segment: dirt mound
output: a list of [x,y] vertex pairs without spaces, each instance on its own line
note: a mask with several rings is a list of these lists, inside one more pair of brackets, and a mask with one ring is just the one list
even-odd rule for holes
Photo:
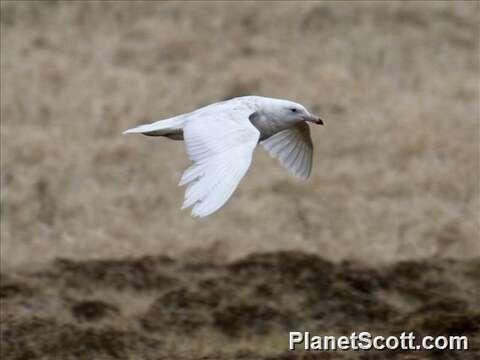
[[[287,352],[288,330],[309,331],[320,334],[349,334],[353,331],[369,331],[380,335],[399,334],[402,330],[431,335],[469,334],[471,348],[479,344],[480,304],[480,259],[468,261],[428,260],[421,262],[404,262],[389,266],[374,268],[348,262],[336,264],[314,255],[298,252],[278,252],[254,255],[228,264],[216,264],[203,261],[195,262],[159,256],[133,259],[84,261],[58,260],[49,267],[35,273],[2,274],[0,293],[2,305],[2,359],[48,358],[77,359],[105,358],[109,359],[140,358],[270,359],[331,358],[363,358],[367,353],[313,353]],[[406,359],[442,356],[442,353],[399,353],[391,354]],[[475,351],[464,353],[449,353],[449,357],[474,358]]]

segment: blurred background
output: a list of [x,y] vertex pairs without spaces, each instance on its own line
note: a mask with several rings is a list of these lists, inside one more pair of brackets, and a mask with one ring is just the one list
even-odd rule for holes
[[[434,256],[465,257],[480,254],[478,218],[479,205],[478,56],[478,3],[364,3],[355,7],[348,3],[191,3],[70,2],[2,2],[2,115],[2,267],[48,261],[56,256],[82,258],[158,253],[175,254],[214,248],[219,257],[234,258],[251,252],[284,249],[302,249],[335,260],[350,258],[378,262]],[[180,211],[184,191],[176,185],[188,163],[183,144],[165,139],[120,135],[128,127],[184,113],[213,102],[248,94],[285,98],[301,102],[325,119],[326,127],[312,129],[315,146],[313,175],[307,183],[295,179],[260,148],[254,153],[254,164],[229,203],[215,215],[203,220],[192,219],[187,211]]]
[[[287,249],[306,250],[332,260],[351,259],[374,262],[430,257],[467,257],[480,254],[479,228],[478,27],[479,3],[392,2],[333,3],[311,2],[209,3],[12,1],[2,2],[1,109],[2,170],[1,175],[2,268],[42,263],[58,256],[77,258],[120,257],[127,255],[197,253],[202,250],[226,260],[254,252]],[[188,163],[183,144],[166,139],[120,135],[128,127],[184,113],[215,101],[250,94],[291,99],[304,104],[325,119],[326,127],[312,129],[315,148],[313,173],[309,182],[302,182],[291,176],[260,147],[255,153],[253,165],[231,200],[221,211],[204,220],[194,220],[187,211],[180,211],[184,191],[176,185]]]
[[[346,321],[347,300],[358,301],[358,310],[385,300],[393,320],[420,307],[434,308],[428,301],[451,293],[463,300],[443,300],[441,309],[466,311],[465,301],[478,310],[480,265],[466,265],[480,254],[479,225],[479,37],[479,2],[307,2],[1,1],[1,270],[10,274],[37,271],[61,256],[60,268],[45,286],[30,278],[14,278],[4,294],[21,294],[28,299],[39,289],[38,304],[29,308],[35,316],[42,311],[68,322],[83,316],[62,307],[78,297],[95,294],[109,305],[87,307],[87,312],[99,307],[123,328],[137,329],[136,316],[149,308],[146,319],[187,297],[185,293],[155,302],[152,293],[137,291],[160,281],[154,274],[175,259],[233,262],[235,275],[251,263],[254,269],[275,269],[265,280],[279,285],[290,261],[308,272],[332,275],[332,284],[344,284],[343,290],[331,290],[335,300],[323,304],[321,314],[337,314],[330,324],[316,312],[288,323],[332,328]],[[184,189],[176,186],[188,162],[182,142],[141,136],[122,136],[123,129],[190,111],[201,106],[237,96],[252,94],[298,101],[324,119],[327,126],[311,128],[315,149],[312,176],[306,183],[294,178],[262,149],[256,150],[250,170],[226,206],[212,216],[199,220],[180,210]],[[237,314],[248,315],[264,324],[273,316],[262,305],[221,312],[216,327],[234,322]],[[295,300],[300,294],[297,287],[289,300],[272,306],[285,316],[283,304],[296,304],[291,313],[315,308]],[[235,298],[239,293],[258,299],[257,290],[222,292],[212,286],[212,298]],[[399,277],[398,283],[375,298],[371,286],[394,284],[380,273]],[[349,267],[350,262],[383,269],[379,274],[368,271],[351,280],[358,269]],[[201,271],[188,269],[176,281],[194,284]],[[120,265],[109,261],[153,255],[159,258]],[[269,288],[266,281],[262,289],[270,289],[269,304],[287,289]],[[135,292],[112,293],[109,287],[120,279],[120,288],[133,288]],[[217,269],[207,274],[223,274],[228,289],[232,272]],[[195,317],[184,308],[169,321]],[[277,340],[268,339],[268,343],[286,347],[283,329]],[[316,305],[324,299],[324,292],[306,297]],[[20,314],[27,308],[17,302],[11,313]],[[284,257],[277,251],[298,251],[298,255]],[[368,329],[371,319],[363,314],[359,318]],[[209,308],[198,321],[207,320],[214,311]],[[247,273],[244,281],[264,278]],[[159,278],[173,276],[168,267]],[[273,258],[254,257],[271,251]],[[111,270],[99,270],[97,260]],[[242,263],[246,256],[253,256],[252,262]],[[303,277],[294,272],[289,281]],[[247,331],[258,322],[245,323]],[[57,291],[62,301],[51,300]],[[462,314],[469,322],[475,316]],[[171,324],[163,317],[157,323]]]

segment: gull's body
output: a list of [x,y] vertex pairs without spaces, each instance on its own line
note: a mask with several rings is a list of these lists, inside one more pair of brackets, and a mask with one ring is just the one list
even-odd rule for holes
[[290,101],[256,96],[245,96],[209,105],[189,113],[126,130],[124,133],[140,133],[151,136],[164,136],[176,140],[185,140],[187,153],[193,164],[184,172],[179,185],[189,184],[185,196],[183,208],[193,206],[192,215],[200,217],[206,216],[218,210],[229,199],[250,166],[253,151],[259,142],[291,172],[299,177],[307,178],[311,172],[313,147],[307,122],[323,124],[321,120],[313,116],[301,105]]

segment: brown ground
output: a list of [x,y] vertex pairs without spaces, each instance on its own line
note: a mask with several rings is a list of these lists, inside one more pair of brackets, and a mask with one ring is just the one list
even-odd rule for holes
[[[146,358],[266,358],[296,358],[286,351],[286,330],[295,327],[318,332],[343,334],[358,327],[391,334],[406,327],[422,332],[474,334],[479,314],[480,243],[479,238],[479,73],[480,7],[478,2],[368,2],[238,3],[1,1],[1,258],[2,354],[9,358]],[[229,203],[215,215],[199,221],[179,210],[184,190],[175,186],[188,163],[182,144],[164,139],[119,135],[127,127],[192,110],[202,105],[247,93],[298,100],[326,120],[326,127],[313,129],[315,160],[311,180],[305,183],[295,180],[260,148],[255,155],[252,167]],[[330,353],[327,357],[375,357],[370,353]],[[399,353],[401,359],[428,355]],[[473,357],[473,352],[445,356]]]
[[[316,256],[298,252],[279,252],[254,255],[226,264],[216,264],[207,259],[185,262],[162,256],[120,260],[77,261],[62,259],[36,273],[7,275],[2,280],[0,295],[2,302],[2,354],[9,359],[45,358],[54,359],[91,359],[101,357],[127,359],[303,359],[305,354],[288,352],[288,330],[309,331],[315,334],[347,334],[367,330],[378,335],[399,334],[403,331],[412,331],[417,335],[468,335],[471,351],[444,353],[399,352],[391,355],[401,359],[445,358],[474,359],[480,357],[480,260],[463,261],[433,260],[421,262],[402,262],[382,268],[370,268],[347,262],[335,264]],[[371,358],[375,353],[342,353],[316,354],[323,359]]]

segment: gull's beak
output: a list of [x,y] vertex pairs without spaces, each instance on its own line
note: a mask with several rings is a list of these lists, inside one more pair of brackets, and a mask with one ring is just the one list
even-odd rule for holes
[[314,123],[320,125],[324,125],[324,123],[322,119],[318,117],[312,115],[305,118],[305,121]]

